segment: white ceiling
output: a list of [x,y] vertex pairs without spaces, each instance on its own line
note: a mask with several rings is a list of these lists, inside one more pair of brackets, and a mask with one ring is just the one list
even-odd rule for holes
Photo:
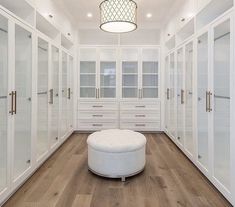
[[[174,13],[179,9],[182,4],[188,0],[136,0],[138,7],[138,20],[137,18],[139,28],[161,28]],[[72,17],[74,21],[80,29],[87,28],[99,28],[99,17],[100,19],[99,10],[99,5],[102,0],[52,0],[58,4]],[[93,14],[93,18],[88,18],[87,15],[88,11]],[[147,13],[152,13],[152,18],[148,19],[146,16]]]

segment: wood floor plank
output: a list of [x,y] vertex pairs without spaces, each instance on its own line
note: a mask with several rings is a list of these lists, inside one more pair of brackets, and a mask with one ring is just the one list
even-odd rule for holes
[[146,169],[140,174],[128,179],[124,183],[117,179],[106,179],[97,176],[88,171],[87,162],[87,146],[86,141],[88,134],[73,134],[69,140],[64,143],[62,147],[57,150],[38,170],[12,197],[3,207],[184,207],[229,207],[231,206],[226,200],[187,158],[182,153],[170,140],[165,134],[153,134],[149,133],[144,135],[147,137],[146,158]]

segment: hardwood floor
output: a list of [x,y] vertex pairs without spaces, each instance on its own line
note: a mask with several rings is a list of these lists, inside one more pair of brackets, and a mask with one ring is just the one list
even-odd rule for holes
[[20,189],[15,194],[3,207],[178,207],[186,206],[205,207],[216,207],[231,206],[222,196],[164,134],[145,134],[148,140],[146,153],[147,155],[147,162],[145,171],[137,176],[130,178],[124,183],[119,180],[101,178],[90,173],[87,168],[87,146],[86,144],[87,134],[74,134]]

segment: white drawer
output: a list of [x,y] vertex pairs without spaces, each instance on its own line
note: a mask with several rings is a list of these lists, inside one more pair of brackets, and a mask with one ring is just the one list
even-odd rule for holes
[[147,102],[121,102],[120,104],[120,108],[121,112],[123,110],[159,110],[160,112],[160,102],[149,103]]
[[120,124],[120,128],[123,129],[128,129],[136,131],[160,131],[160,122],[152,122],[148,123],[144,122],[140,123],[132,122],[134,123],[126,122],[121,122]]
[[118,119],[118,112],[116,111],[79,111],[78,114],[78,119],[81,120],[89,120],[90,123],[91,121],[92,120],[113,120],[117,121]]
[[114,102],[80,102],[78,105],[78,110],[81,111],[92,111],[90,110],[94,111],[113,110],[118,110],[118,103]]
[[141,121],[156,122],[160,121],[160,112],[156,111],[148,112],[150,111],[144,111],[140,110],[140,111],[137,112],[137,111],[130,112],[126,111],[122,111],[120,114],[120,120],[126,122],[137,122]]
[[93,131],[108,129],[113,129],[118,128],[118,123],[116,122],[108,122],[104,123],[98,122],[87,122],[89,123],[79,121],[78,124],[78,130]]

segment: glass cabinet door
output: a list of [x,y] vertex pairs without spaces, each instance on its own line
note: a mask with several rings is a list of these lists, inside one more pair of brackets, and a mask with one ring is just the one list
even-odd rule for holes
[[230,102],[231,98],[230,93],[230,78],[231,62],[230,57],[232,49],[231,39],[232,35],[230,29],[230,19],[220,24],[214,28],[214,63],[213,72],[214,88],[213,101],[214,105],[212,108],[214,115],[213,125],[214,133],[214,174],[215,178],[219,180],[229,191],[230,189],[230,126],[231,106]]
[[14,121],[14,164],[13,162],[14,170],[14,179],[16,179],[20,176],[30,167],[31,159],[31,106],[32,84],[32,34],[28,31],[17,25],[15,27],[15,91],[14,114],[15,112]]
[[169,113],[170,115],[169,108],[169,98],[170,100],[169,93],[169,89],[170,91],[169,86],[169,57],[168,55],[165,59],[165,127],[168,132],[169,128]]
[[68,91],[68,123],[69,129],[70,131],[73,126],[73,91],[72,93],[73,85],[73,57],[69,56],[69,65],[68,82],[69,86]]
[[8,161],[7,148],[8,132],[7,134],[8,112],[8,60],[8,20],[4,18],[4,17],[0,15],[0,69],[0,194],[7,186],[7,163]]
[[171,134],[175,137],[176,137],[176,109],[175,104],[176,100],[175,91],[176,82],[175,75],[176,75],[175,70],[175,53],[171,53],[170,56],[170,66],[169,70],[170,82],[170,91],[169,95],[170,101],[170,113],[169,120],[170,126],[169,130]]
[[158,49],[143,49],[142,54],[142,85],[141,98],[158,98],[158,79],[159,65],[158,63],[159,53]]
[[96,70],[96,60],[97,58],[96,49],[90,48],[92,49],[81,49],[80,52],[80,98],[93,98],[93,99],[97,98]]
[[207,170],[208,168],[208,150],[209,152],[208,145],[209,147],[208,141],[209,137],[208,120],[207,102],[208,86],[208,77],[209,79],[208,70],[208,33],[206,33],[199,37],[198,36],[197,51],[197,131],[198,153],[198,160]]
[[184,134],[184,89],[183,66],[183,49],[179,49],[177,52],[177,138],[179,142],[179,143],[183,144]]
[[193,149],[194,145],[193,138],[193,90],[193,51],[193,43],[191,42],[185,46],[185,146],[188,151],[192,154],[193,154]]
[[99,70],[100,76],[100,85],[99,98],[115,98],[116,96],[116,62],[117,54],[116,49],[115,49],[109,48],[111,49],[101,49],[100,52],[100,72]]
[[138,73],[139,75],[138,59],[138,50],[136,49],[122,49],[121,60],[122,58],[122,98],[139,98],[139,78]]
[[53,46],[52,47],[52,52],[51,75],[51,79],[52,91],[50,91],[50,92],[53,97],[51,101],[50,99],[51,109],[51,133],[50,135],[51,139],[51,143],[52,147],[58,140],[59,132],[59,49]]
[[62,86],[61,84],[62,90],[62,97],[61,118],[61,135],[63,136],[67,133],[68,125],[67,119],[68,105],[67,101],[68,93],[68,57],[66,53],[64,52],[62,52]]
[[38,58],[37,79],[37,158],[40,158],[48,149],[48,59],[49,55],[48,50],[48,43],[43,40],[39,38],[38,41]]

